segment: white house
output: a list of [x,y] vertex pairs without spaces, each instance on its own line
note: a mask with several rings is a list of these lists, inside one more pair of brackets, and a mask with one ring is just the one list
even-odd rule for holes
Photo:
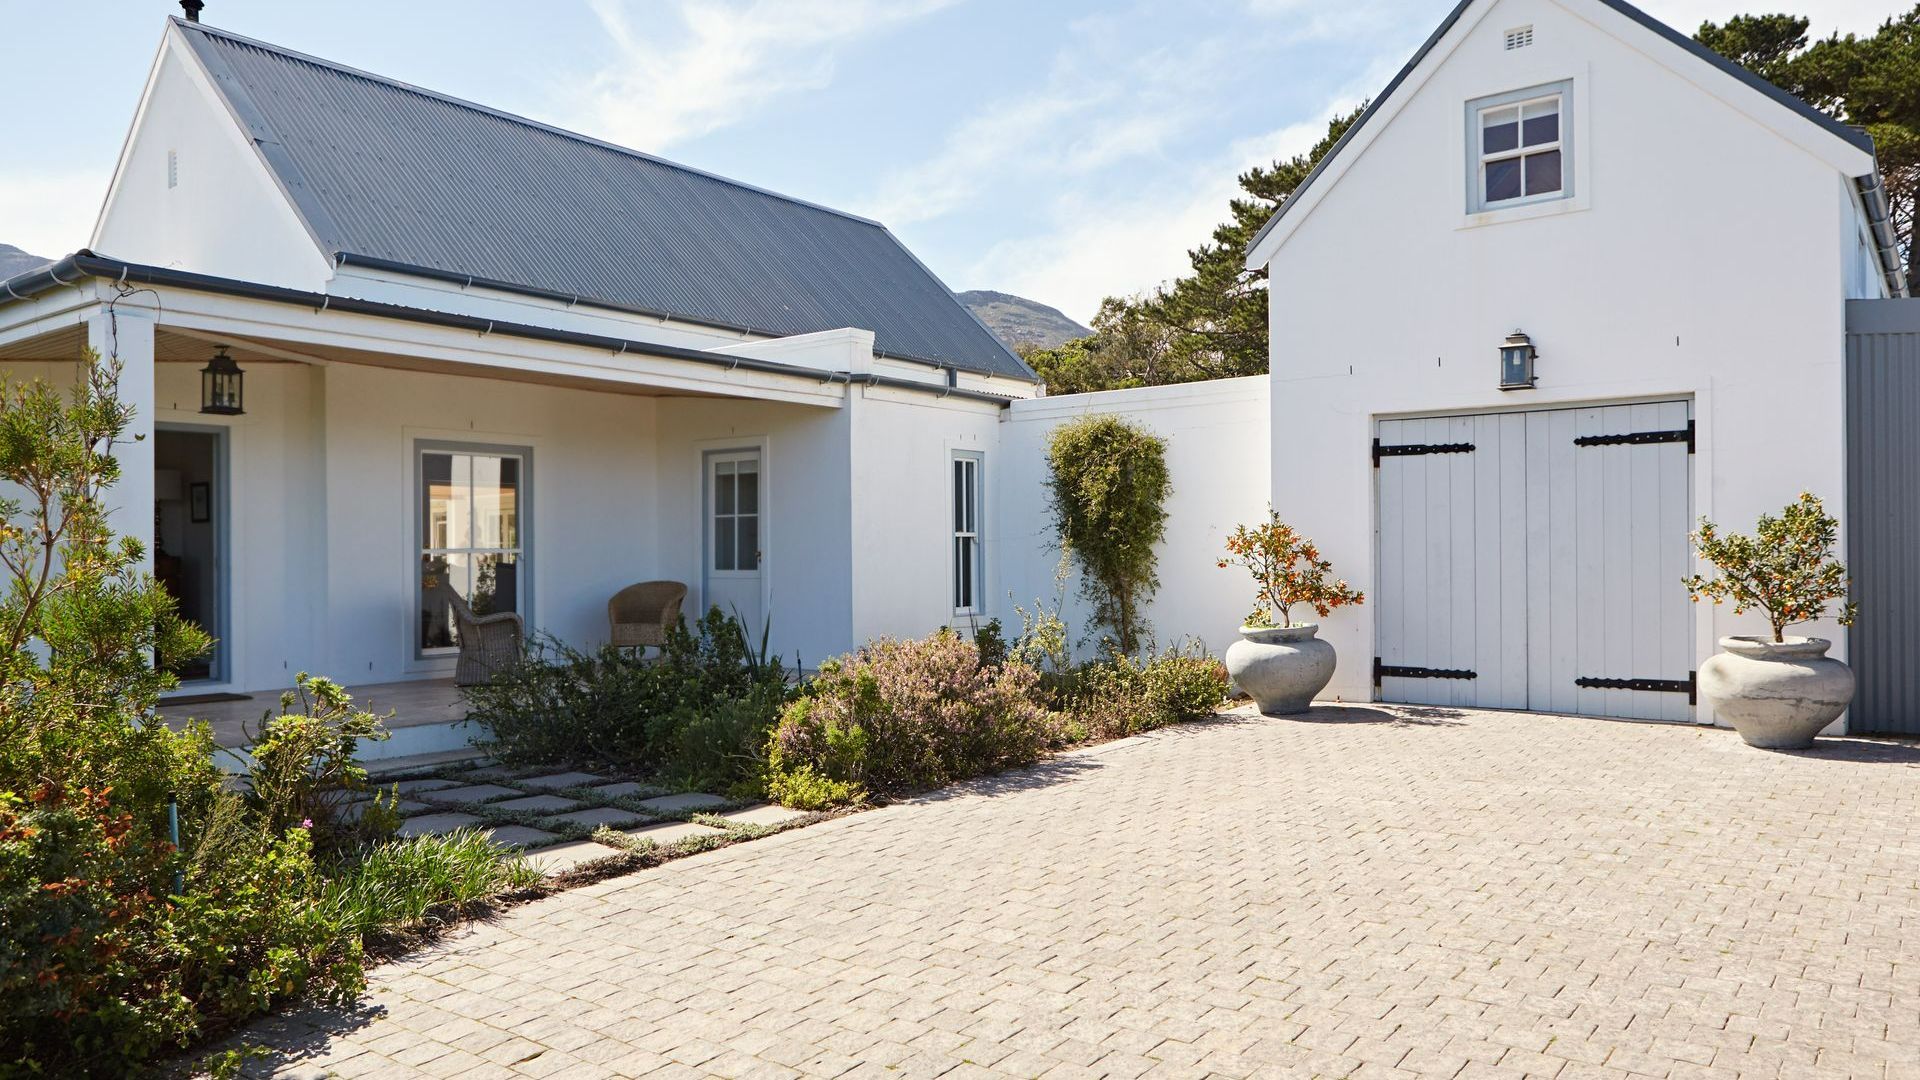
[[[0,365],[66,385],[85,345],[118,360],[141,440],[123,444],[115,527],[154,543],[157,568],[220,644],[194,685],[199,692],[279,690],[303,668],[358,684],[447,677],[453,664],[452,594],[584,646],[608,639],[607,599],[629,583],[662,578],[687,583],[689,615],[716,604],[771,630],[774,649],[810,664],[877,634],[919,634],[982,610],[989,595],[984,530],[997,429],[1008,401],[1036,394],[1035,378],[882,225],[199,24],[174,20],[167,26],[88,249],[0,288]],[[243,372],[241,401],[205,400],[202,373],[220,355]]]
[[[1905,295],[1869,140],[1749,75],[1619,0],[1462,0],[1256,241],[1248,265],[1270,270],[1271,304],[1272,499],[1369,598],[1323,628],[1341,656],[1331,693],[1350,699],[1509,707],[1630,717],[1711,720],[1691,698],[1692,673],[1723,634],[1755,632],[1754,617],[1690,603],[1680,579],[1692,570],[1688,529],[1701,515],[1740,529],[1807,489],[1845,521],[1847,477],[1843,424],[1843,359],[1847,300]],[[1538,349],[1534,371],[1502,368],[1502,345]],[[1845,657],[1846,635],[1830,623],[1809,627]]]

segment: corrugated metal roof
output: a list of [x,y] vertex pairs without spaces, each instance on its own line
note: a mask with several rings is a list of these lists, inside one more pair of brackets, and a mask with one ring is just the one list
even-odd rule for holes
[[723,326],[783,335],[853,326],[874,331],[880,352],[1030,381],[1035,375],[882,225],[477,105],[204,26],[175,20],[325,248],[424,269],[517,285]]

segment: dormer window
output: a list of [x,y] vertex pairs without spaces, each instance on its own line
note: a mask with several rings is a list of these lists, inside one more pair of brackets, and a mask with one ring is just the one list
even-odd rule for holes
[[1469,212],[1481,212],[1522,204],[1566,197],[1570,192],[1568,160],[1572,142],[1566,124],[1571,85],[1563,83],[1478,100],[1469,104],[1469,136],[1476,165]]

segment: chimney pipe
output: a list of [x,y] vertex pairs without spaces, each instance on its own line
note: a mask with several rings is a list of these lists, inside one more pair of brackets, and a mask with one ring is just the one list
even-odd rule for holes
[[180,0],[180,6],[184,10],[186,21],[193,23],[200,23],[200,13],[204,6],[204,0]]

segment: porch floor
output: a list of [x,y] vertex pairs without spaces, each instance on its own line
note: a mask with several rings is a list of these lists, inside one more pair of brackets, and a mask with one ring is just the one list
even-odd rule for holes
[[[427,725],[444,724],[466,719],[467,709],[464,700],[450,678],[347,686],[357,706],[382,716],[386,727],[393,731]],[[233,749],[249,744],[248,730],[257,728],[266,714],[278,712],[281,690],[256,692],[241,700],[173,705],[163,701],[157,710],[167,722],[179,725],[190,719],[206,720],[211,726],[217,745]],[[187,687],[173,696],[190,697],[195,691]]]

